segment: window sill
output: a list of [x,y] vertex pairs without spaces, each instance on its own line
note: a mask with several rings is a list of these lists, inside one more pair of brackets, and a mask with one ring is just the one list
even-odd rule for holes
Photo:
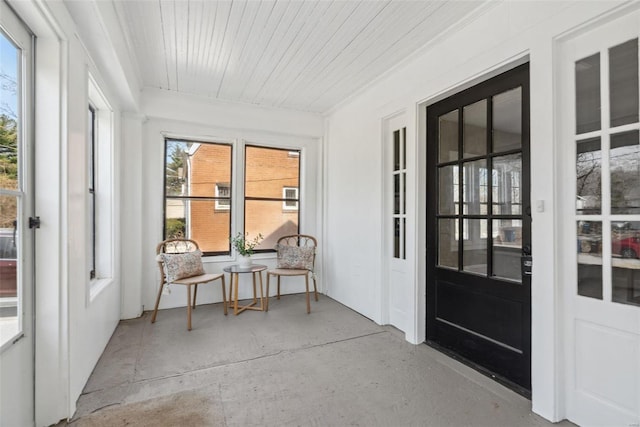
[[89,305],[107,288],[114,282],[113,278],[104,278],[102,279],[94,279],[90,282],[89,301]]

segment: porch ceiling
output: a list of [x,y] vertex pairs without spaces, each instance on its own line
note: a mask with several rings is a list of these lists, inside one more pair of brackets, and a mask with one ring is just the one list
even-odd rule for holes
[[115,0],[113,4],[128,45],[130,56],[138,71],[141,86],[205,96],[221,100],[320,113],[326,112],[394,67],[423,46],[446,32],[486,2],[478,0],[464,1],[454,0],[420,1],[394,0],[385,1],[271,0],[254,1],[142,0]]

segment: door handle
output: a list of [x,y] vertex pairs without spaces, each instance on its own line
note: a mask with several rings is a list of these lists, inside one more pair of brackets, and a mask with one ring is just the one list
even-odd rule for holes
[[522,249],[521,268],[522,276],[532,276],[532,264],[533,264],[532,260],[531,249],[530,245],[524,245]]

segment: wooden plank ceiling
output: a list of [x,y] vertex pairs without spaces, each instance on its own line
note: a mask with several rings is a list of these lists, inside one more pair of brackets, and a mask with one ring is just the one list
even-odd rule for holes
[[322,113],[329,110],[389,70],[482,5],[483,1],[438,0],[411,1],[403,0],[377,1],[282,0],[216,1],[190,0],[115,0],[114,4],[129,44],[130,53],[137,65],[142,86],[199,95],[227,101]]

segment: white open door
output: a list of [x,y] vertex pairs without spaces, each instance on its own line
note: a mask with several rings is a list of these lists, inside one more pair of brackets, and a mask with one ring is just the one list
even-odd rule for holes
[[0,426],[26,426],[34,424],[34,337],[33,314],[33,233],[29,228],[29,215],[33,210],[32,157],[33,152],[32,139],[32,49],[33,45],[31,35],[5,2],[0,2],[0,386]]
[[408,181],[409,164],[412,160],[407,155],[408,148],[407,135],[407,114],[403,112],[383,120],[384,196],[385,252],[385,276],[382,299],[383,308],[382,313],[384,323],[391,324],[402,330],[407,331],[411,330],[412,315],[411,310],[411,299],[413,287],[413,223],[407,213],[411,208],[408,198],[408,190],[411,191],[411,185]]
[[581,425],[640,425],[640,131],[638,43],[640,32],[640,13],[637,9],[610,18],[596,26],[592,25],[566,40],[560,42],[558,51],[560,107],[558,113],[559,138],[558,177],[560,185],[559,218],[563,236],[558,256],[563,270],[561,283],[564,289],[564,328],[567,418]]

